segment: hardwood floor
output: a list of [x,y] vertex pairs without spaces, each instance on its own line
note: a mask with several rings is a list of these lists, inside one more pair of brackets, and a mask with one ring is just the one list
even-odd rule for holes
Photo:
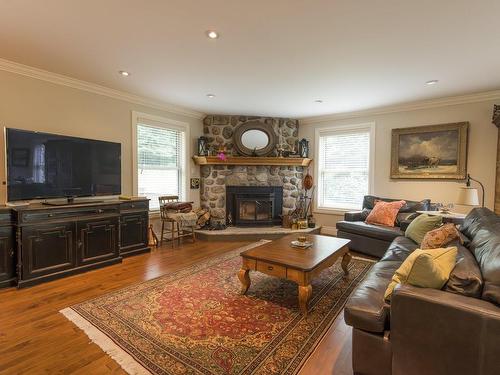
[[[181,269],[206,258],[244,245],[249,242],[205,242],[199,241],[193,244],[186,241],[182,246],[171,249],[168,244],[148,254],[141,255],[126,259],[120,264],[21,290],[12,288],[0,290],[0,374],[125,374],[118,364],[88,339],[83,332],[59,313],[61,309],[116,289],[147,280]],[[352,374],[351,363],[351,329],[345,324],[341,313],[301,370],[300,375]]]

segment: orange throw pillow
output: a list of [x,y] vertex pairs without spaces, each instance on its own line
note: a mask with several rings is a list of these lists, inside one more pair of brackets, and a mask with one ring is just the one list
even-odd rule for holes
[[368,216],[365,222],[371,224],[383,225],[387,226],[394,227],[396,218],[400,208],[406,204],[406,201],[403,200],[399,201],[389,202],[381,201],[377,201],[373,209]]
[[421,249],[432,249],[439,248],[443,247],[455,239],[460,237],[459,231],[453,223],[447,223],[436,229],[430,231],[426,233],[422,241],[421,245]]

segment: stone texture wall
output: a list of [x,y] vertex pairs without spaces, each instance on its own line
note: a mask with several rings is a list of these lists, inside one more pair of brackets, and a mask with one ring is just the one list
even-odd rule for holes
[[298,140],[298,130],[299,124],[298,120],[293,119],[249,116],[235,116],[213,115],[207,115],[203,121],[204,126],[203,129],[204,134],[208,139],[208,144],[218,147],[221,145],[225,146],[229,155],[238,155],[237,151],[233,147],[233,130],[239,125],[251,121],[258,121],[264,123],[274,130],[278,140],[281,137],[282,142],[280,143],[284,150],[292,150]]
[[[200,198],[202,207],[209,208],[214,222],[226,222],[226,185],[231,186],[283,186],[283,213],[285,214],[295,209],[297,199],[302,188],[302,181],[304,174],[304,167],[270,166],[230,166],[209,165],[201,167],[201,175]],[[233,147],[232,130],[241,123],[257,120],[273,128],[276,134],[282,136],[282,147],[286,150],[291,150],[298,140],[298,120],[278,118],[245,116],[229,116],[209,115],[204,120],[204,133],[211,145],[225,146],[229,154],[238,155]]]

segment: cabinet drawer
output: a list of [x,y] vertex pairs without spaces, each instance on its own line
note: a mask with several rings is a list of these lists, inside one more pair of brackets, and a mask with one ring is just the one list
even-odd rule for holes
[[118,215],[119,211],[117,206],[103,206],[99,207],[95,207],[83,208],[76,210],[39,210],[27,212],[22,212],[21,217],[21,223],[32,223],[49,220],[67,219],[76,218],[80,218],[86,216],[97,215],[114,214]]
[[286,267],[274,264],[261,261],[257,261],[256,270],[263,273],[273,276],[279,277],[282,278],[286,278]]
[[121,209],[122,211],[129,210],[148,210],[149,208],[149,201],[131,201],[129,202],[121,203]]

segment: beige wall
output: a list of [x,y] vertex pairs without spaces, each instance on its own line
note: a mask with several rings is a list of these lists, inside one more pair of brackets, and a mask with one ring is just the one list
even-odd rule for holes
[[[122,193],[126,195],[132,195],[132,134],[131,111],[137,111],[188,123],[190,127],[191,142],[189,142],[188,157],[191,165],[191,177],[199,177],[199,168],[192,163],[191,158],[195,150],[195,142],[197,137],[202,134],[202,126],[201,119],[196,119],[146,107],[100,95],[11,73],[0,71],[0,126],[48,132],[118,142],[122,143]],[[1,181],[5,181],[4,139],[3,132],[0,138],[0,169]],[[187,187],[189,198],[199,205],[199,190],[191,190]],[[0,186],[0,202],[5,202],[6,192],[5,184]]]
[[[312,151],[314,156],[314,147],[315,129],[333,126],[375,122],[375,165],[374,194],[386,197],[416,200],[429,198],[436,202],[454,202],[460,182],[455,181],[448,181],[436,180],[432,181],[390,180],[391,129],[396,128],[466,121],[470,122],[468,157],[468,172],[484,184],[486,191],[485,205],[493,210],[494,200],[497,140],[497,129],[491,122],[494,101],[473,103],[378,115],[360,117],[316,123],[309,121],[301,122],[299,129],[299,136],[310,140]],[[316,212],[315,216],[320,224],[334,227],[336,222],[341,219],[343,215],[320,214]],[[467,212],[470,208],[457,206],[455,210],[459,212]]]

